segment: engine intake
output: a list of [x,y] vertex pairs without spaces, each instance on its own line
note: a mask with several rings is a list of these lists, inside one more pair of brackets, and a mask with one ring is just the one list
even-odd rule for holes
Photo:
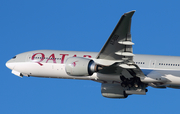
[[98,71],[98,67],[99,67],[93,60],[81,57],[72,57],[68,58],[65,64],[65,69],[67,74],[73,76],[89,76],[93,74],[93,73]]

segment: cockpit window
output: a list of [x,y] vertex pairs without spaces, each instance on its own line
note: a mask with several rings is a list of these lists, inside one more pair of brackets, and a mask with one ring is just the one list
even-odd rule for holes
[[11,59],[15,59],[17,57],[15,56]]

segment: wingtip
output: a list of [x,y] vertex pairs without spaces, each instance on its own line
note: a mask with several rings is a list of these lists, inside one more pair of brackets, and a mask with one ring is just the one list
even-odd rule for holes
[[134,12],[137,10],[132,10]]
[[132,16],[136,10],[134,10],[124,13],[124,16],[131,15]]
[[133,10],[131,11],[124,13],[126,14],[133,13],[137,10]]

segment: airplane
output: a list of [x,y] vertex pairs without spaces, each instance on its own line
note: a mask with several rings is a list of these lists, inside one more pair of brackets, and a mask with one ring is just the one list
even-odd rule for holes
[[135,44],[132,42],[131,33],[131,19],[135,11],[134,10],[123,14],[110,36],[105,44],[102,48],[99,53],[95,52],[71,51],[49,50],[38,50],[26,52],[18,54],[8,61],[6,62],[6,66],[11,69],[13,74],[21,77],[25,76],[29,77],[31,76],[35,77],[54,78],[73,79],[90,80],[101,83],[101,93],[103,97],[110,98],[126,98],[130,95],[136,94],[139,95],[146,95],[147,87],[150,86],[156,88],[173,88],[180,89],[180,57],[172,56],[149,55],[137,54],[133,54],[132,46]]

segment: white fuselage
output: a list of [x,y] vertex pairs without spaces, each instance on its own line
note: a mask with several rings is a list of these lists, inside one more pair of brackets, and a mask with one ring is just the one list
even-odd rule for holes
[[[20,76],[24,75],[25,76],[43,77],[52,78],[76,79],[78,79],[93,80],[99,82],[117,83],[121,82],[119,75],[112,75],[107,74],[95,73],[91,76],[71,76],[66,73],[65,64],[64,64],[69,57],[85,57],[91,59],[92,59],[96,62],[100,62],[95,59],[98,53],[92,52],[86,52],[68,51],[46,50],[38,50],[36,51],[32,51],[24,53],[18,55],[14,58],[10,60],[6,63],[6,66],[11,69],[13,74]],[[146,79],[144,79],[144,82],[151,83],[158,82],[162,85],[175,85],[179,86],[180,84],[180,57],[170,56],[145,55],[140,55],[138,54],[134,56],[133,60],[140,68],[146,76]]]

